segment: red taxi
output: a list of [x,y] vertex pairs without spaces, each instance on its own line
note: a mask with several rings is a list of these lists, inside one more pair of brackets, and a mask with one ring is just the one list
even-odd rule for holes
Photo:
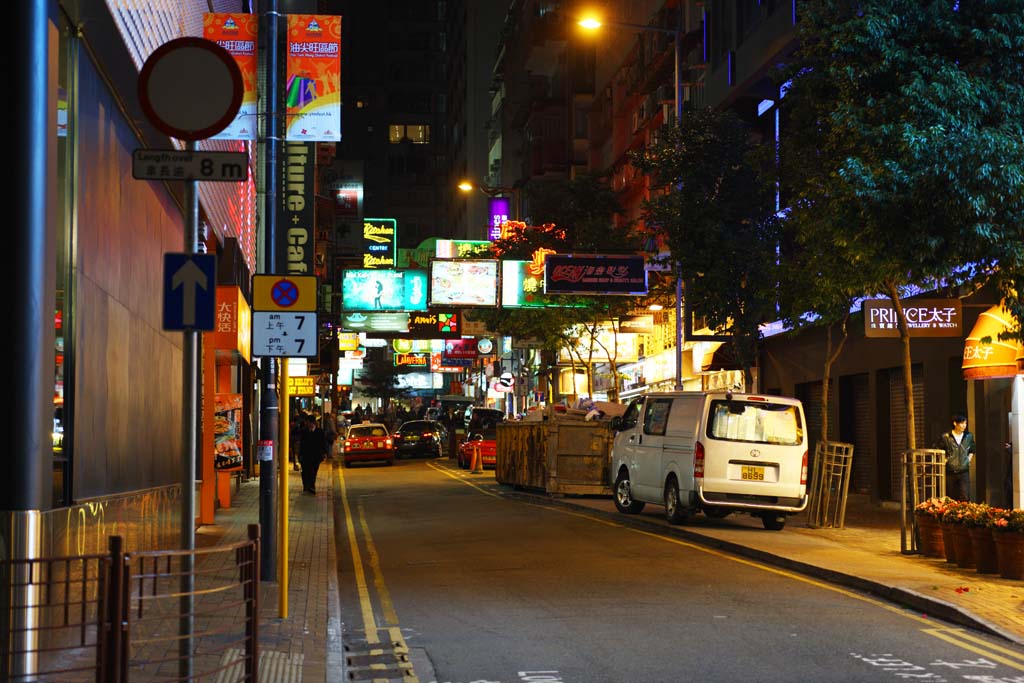
[[363,423],[349,428],[343,443],[343,463],[346,468],[356,462],[383,461],[388,465],[393,465],[395,461],[395,451],[392,439],[385,424],[375,423]]

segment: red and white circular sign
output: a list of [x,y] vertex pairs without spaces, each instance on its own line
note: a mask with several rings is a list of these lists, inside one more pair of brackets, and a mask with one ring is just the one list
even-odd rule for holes
[[159,130],[180,140],[194,141],[211,137],[226,128],[235,118],[241,105],[244,89],[241,71],[231,54],[215,42],[195,37],[183,37],[164,43],[152,53],[143,65],[138,82],[138,96],[144,113]]

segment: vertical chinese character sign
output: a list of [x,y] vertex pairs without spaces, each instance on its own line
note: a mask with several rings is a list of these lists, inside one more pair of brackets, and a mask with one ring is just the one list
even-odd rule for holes
[[242,75],[243,85],[243,94],[242,103],[234,121],[218,134],[212,135],[212,139],[255,140],[257,131],[257,43],[259,15],[238,13],[205,13],[204,18],[204,38],[217,43],[228,51],[238,65]]
[[285,90],[286,120],[286,141],[341,141],[340,72],[341,16],[297,14],[288,16],[287,67]]

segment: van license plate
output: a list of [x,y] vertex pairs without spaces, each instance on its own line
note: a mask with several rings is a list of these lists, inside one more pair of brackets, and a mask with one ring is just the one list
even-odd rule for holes
[[760,481],[764,481],[765,477],[764,467],[758,466],[741,466],[741,480]]

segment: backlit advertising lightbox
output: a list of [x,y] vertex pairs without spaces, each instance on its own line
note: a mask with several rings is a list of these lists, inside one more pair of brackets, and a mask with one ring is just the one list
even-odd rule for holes
[[342,280],[342,311],[422,311],[427,309],[427,275],[425,271],[413,270],[345,270]]
[[544,283],[543,272],[539,276],[530,272],[528,268],[532,262],[516,260],[502,260],[502,292],[501,305],[508,308],[525,307],[543,307],[551,305],[547,300],[544,294]]
[[348,331],[372,333],[408,333],[408,326],[409,314],[404,312],[398,313],[350,312],[352,313],[343,313],[341,323],[343,329]]
[[489,260],[455,259],[457,260],[432,260],[430,266],[430,306],[487,307],[496,307],[498,303],[498,260]]
[[643,295],[648,293],[647,273],[643,256],[584,255],[548,254],[545,260],[545,294]]

